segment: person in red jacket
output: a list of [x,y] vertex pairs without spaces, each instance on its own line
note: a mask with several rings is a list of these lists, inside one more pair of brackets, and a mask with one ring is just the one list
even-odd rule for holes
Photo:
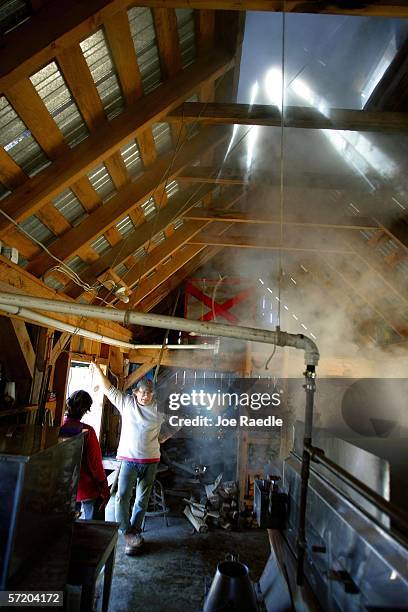
[[65,437],[76,435],[83,431],[87,431],[84,442],[77,495],[77,507],[82,510],[81,518],[88,520],[92,519],[96,510],[104,508],[109,500],[110,493],[102,462],[102,455],[100,447],[95,431],[92,426],[81,422],[82,417],[90,410],[93,401],[89,393],[83,390],[79,390],[72,393],[67,400],[64,422],[60,430],[60,436]]

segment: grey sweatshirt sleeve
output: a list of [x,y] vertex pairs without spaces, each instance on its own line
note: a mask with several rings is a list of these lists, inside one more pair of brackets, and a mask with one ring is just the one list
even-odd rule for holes
[[131,400],[130,396],[123,393],[116,388],[112,385],[105,393],[106,396],[109,400],[118,410],[122,414],[124,410],[129,404]]

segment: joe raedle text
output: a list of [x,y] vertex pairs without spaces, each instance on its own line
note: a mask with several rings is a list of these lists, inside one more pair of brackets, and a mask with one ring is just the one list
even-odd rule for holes
[[219,416],[215,418],[207,416],[184,417],[177,415],[171,415],[169,418],[169,425],[176,427],[253,427],[282,427],[283,423],[282,418],[271,415],[264,417],[258,417],[256,418],[245,415],[241,415],[236,418],[230,418]]

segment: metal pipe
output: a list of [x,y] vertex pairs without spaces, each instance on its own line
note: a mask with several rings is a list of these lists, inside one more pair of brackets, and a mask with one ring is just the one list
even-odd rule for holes
[[130,349],[136,348],[135,345],[122,341],[94,332],[62,322],[22,307],[3,304],[0,304],[0,312],[3,312],[21,317],[47,327],[51,327],[56,329],[93,340],[121,348]]
[[[62,322],[22,307],[0,304],[0,311],[1,311],[24,318],[48,327],[52,327],[61,331],[67,332],[96,341],[115,346],[121,348],[133,350],[160,349],[162,345],[145,344],[147,345],[138,345],[125,342],[94,332]],[[218,347],[212,344],[180,345],[166,345],[166,348],[172,350],[214,350]]]
[[315,370],[314,366],[308,366],[305,375],[305,384],[304,386],[306,393],[305,422],[302,459],[301,480],[301,492],[299,508],[299,521],[297,541],[297,584],[301,586],[303,583],[303,575],[304,561],[306,549],[306,521],[307,499],[308,487],[310,472],[310,456],[307,450],[311,445],[312,441],[314,397],[315,389]]
[[225,325],[218,323],[209,323],[162,315],[138,312],[137,311],[113,309],[100,306],[94,306],[35,297],[0,292],[0,304],[30,308],[72,315],[108,320],[127,325],[131,324],[198,333],[202,335],[211,335],[271,344],[282,346],[288,346],[304,350],[305,354],[305,364],[310,365],[317,365],[319,358],[319,354],[316,344],[309,338],[301,334],[290,334],[279,330],[271,331],[249,327]]

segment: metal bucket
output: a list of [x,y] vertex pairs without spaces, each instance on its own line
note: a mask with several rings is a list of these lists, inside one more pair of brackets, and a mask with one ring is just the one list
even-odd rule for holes
[[255,591],[252,582],[249,577],[249,570],[247,566],[239,562],[236,557],[229,555],[226,559],[218,564],[216,572],[204,604],[203,612],[259,612]]

